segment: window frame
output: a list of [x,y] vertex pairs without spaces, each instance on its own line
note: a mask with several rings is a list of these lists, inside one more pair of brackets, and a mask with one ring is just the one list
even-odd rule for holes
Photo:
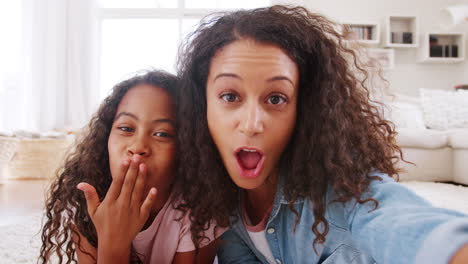
[[97,70],[96,83],[98,87],[100,100],[105,93],[102,90],[106,88],[102,86],[102,74],[103,74],[101,66],[102,60],[102,33],[103,21],[113,19],[176,19],[178,23],[178,37],[177,42],[181,44],[183,31],[182,25],[183,19],[201,19],[210,14],[216,12],[222,12],[227,10],[225,9],[218,9],[212,8],[208,9],[204,8],[197,9],[189,8],[185,8],[185,0],[178,0],[177,8],[113,8],[103,7],[99,5],[99,0],[95,0],[96,8],[96,31],[95,48],[97,52]]
[[[176,19],[179,25],[178,32],[178,43],[182,43],[183,31],[183,19],[201,19],[213,13],[224,12],[231,10],[232,9],[212,8],[186,8],[185,6],[186,0],[178,0],[176,8],[131,8],[133,7],[115,8],[103,7],[99,5],[99,0],[95,0],[96,8],[96,35],[95,46],[97,53],[97,70],[96,83],[99,89],[99,94],[103,94],[101,90],[105,88],[101,87],[102,70],[101,72],[102,52],[101,48],[102,46],[102,31],[103,21],[111,19]],[[267,4],[272,6],[275,2],[275,0],[269,0]]]

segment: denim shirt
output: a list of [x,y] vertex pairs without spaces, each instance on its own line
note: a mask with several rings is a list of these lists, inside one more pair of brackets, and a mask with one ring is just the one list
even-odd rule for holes
[[[336,263],[354,264],[383,263],[447,263],[455,252],[468,241],[468,216],[454,211],[433,207],[425,200],[384,174],[374,173],[374,175],[381,177],[383,181],[373,180],[361,198],[374,198],[380,203],[374,211],[374,202],[358,203],[354,200],[344,203],[332,202],[337,196],[333,190],[329,189],[326,195],[326,210],[325,215],[329,229],[324,244],[316,244],[317,255],[314,251],[313,244],[315,236],[311,229],[315,220],[310,199],[299,199],[292,205],[299,214],[299,221],[294,232],[296,216],[288,207],[288,202],[283,195],[282,184],[278,184],[272,211],[266,226],[265,235],[273,256],[277,263],[321,263],[325,264]],[[218,263],[268,263],[266,259],[254,246],[242,221],[239,208],[238,216],[231,219],[231,229],[223,234],[221,246],[218,252]]]

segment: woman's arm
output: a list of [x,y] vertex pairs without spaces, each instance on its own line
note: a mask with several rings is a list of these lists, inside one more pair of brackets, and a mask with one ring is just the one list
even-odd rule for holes
[[373,257],[377,262],[390,263],[448,263],[460,248],[468,242],[468,217],[462,213],[446,209],[433,207],[430,203],[403,186],[395,182],[384,174],[379,174],[383,181],[374,180],[360,199],[372,198],[378,201],[378,208],[374,210],[374,202],[367,202],[362,204],[352,201],[346,204],[348,227],[358,246]]
[[199,249],[198,255],[196,257],[195,252],[196,251],[182,252],[176,252],[175,256],[172,263],[174,264],[197,263],[213,263],[216,253],[216,251],[219,245],[219,239],[216,239],[209,244]]

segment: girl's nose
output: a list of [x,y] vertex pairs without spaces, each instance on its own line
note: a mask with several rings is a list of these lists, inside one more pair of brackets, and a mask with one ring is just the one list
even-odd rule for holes
[[128,147],[127,152],[129,156],[138,155],[143,156],[145,157],[151,155],[151,149],[144,139],[137,139]]
[[244,105],[245,109],[240,117],[240,129],[241,133],[243,133],[248,136],[254,136],[263,133],[264,129],[264,113],[262,107],[257,103],[249,103]]

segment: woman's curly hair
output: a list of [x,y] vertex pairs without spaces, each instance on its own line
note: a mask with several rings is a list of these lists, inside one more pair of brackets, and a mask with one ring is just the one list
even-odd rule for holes
[[277,45],[297,64],[299,71],[299,84],[296,125],[292,136],[279,161],[280,176],[285,178],[284,194],[291,204],[300,197],[312,200],[315,219],[312,230],[316,237],[313,244],[324,243],[328,228],[328,223],[324,216],[326,207],[324,198],[328,187],[332,187],[339,197],[338,202],[344,202],[354,199],[360,203],[371,201],[378,207],[378,201],[371,199],[362,200],[361,195],[375,178],[368,175],[372,172],[379,171],[398,178],[397,161],[402,158],[400,149],[396,144],[394,126],[382,118],[378,106],[372,103],[367,82],[369,75],[353,49],[337,30],[338,25],[320,15],[312,13],[302,7],[273,6],[264,8],[227,12],[207,19],[190,35],[180,51],[178,64],[181,81],[178,100],[179,132],[179,176],[184,178],[184,185],[179,187],[185,201],[184,207],[189,208],[192,221],[192,237],[200,239],[200,232],[207,229],[209,221],[215,220],[219,226],[229,226],[228,216],[234,215],[239,204],[239,189],[229,177],[209,132],[207,121],[206,85],[211,61],[220,49],[236,40],[249,39],[257,42]]
[[[76,229],[89,241],[92,246],[97,247],[98,240],[96,231],[87,211],[86,201],[82,192],[75,187],[81,182],[87,182],[95,187],[100,200],[104,199],[112,181],[109,162],[108,139],[118,106],[125,94],[132,88],[138,85],[145,84],[159,87],[167,91],[174,99],[177,79],[174,75],[161,71],[149,71],[144,74],[133,77],[114,86],[111,95],[106,98],[95,115],[91,120],[83,136],[79,141],[74,150],[68,155],[63,166],[59,171],[58,176],[51,185],[46,203],[45,222],[42,229],[42,243],[39,260],[40,263],[49,263],[54,255],[60,263],[67,263],[78,262],[75,258],[76,246],[72,238],[73,234],[77,235]],[[52,262],[56,261],[55,257]]]

